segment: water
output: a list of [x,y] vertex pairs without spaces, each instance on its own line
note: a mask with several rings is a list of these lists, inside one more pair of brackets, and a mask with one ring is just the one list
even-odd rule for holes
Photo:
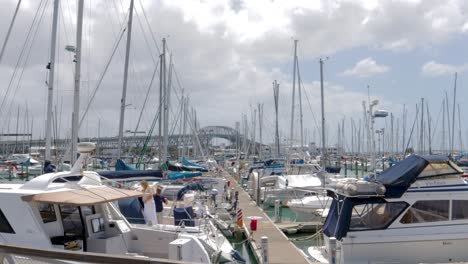
[[[294,245],[304,252],[307,256],[311,257],[308,252],[308,247],[314,246],[321,245],[321,237],[317,237],[311,238],[313,234],[309,233],[301,233],[295,234],[287,235],[288,237]],[[281,221],[290,222],[304,222],[319,221],[319,218],[312,218],[302,219],[295,214],[292,210],[286,207],[280,208],[280,213]],[[274,207],[268,207],[264,208],[264,212],[272,219],[274,218]]]
[[255,258],[254,254],[250,248],[245,236],[244,236],[240,239],[242,240],[233,239],[229,239],[234,248],[235,249],[246,259],[246,263],[249,264],[257,264],[256,258]]

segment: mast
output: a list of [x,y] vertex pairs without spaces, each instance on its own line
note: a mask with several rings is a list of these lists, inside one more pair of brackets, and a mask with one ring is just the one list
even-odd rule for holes
[[428,147],[429,155],[432,155],[432,142],[431,125],[431,119],[430,115],[427,100],[426,103],[427,118],[428,126]]
[[395,149],[394,146],[394,118],[393,113],[390,113],[391,120],[390,129],[391,130],[390,135],[391,133],[390,142],[390,150],[389,148],[390,155],[393,155]]
[[402,153],[406,154],[406,120],[407,118],[406,105],[403,105],[403,109],[402,124]]
[[20,106],[18,104],[17,113],[16,123],[15,142],[14,153],[18,151],[17,150],[18,146],[17,147],[18,141],[19,125]]
[[463,152],[463,143],[462,138],[461,121],[460,108],[460,104],[457,104],[458,110],[458,116],[459,130],[459,134],[460,152]]
[[445,128],[445,99],[443,99],[442,104],[442,139],[441,143],[442,151],[444,151],[446,150],[445,139],[446,139],[445,130],[446,126]]
[[278,117],[278,110],[279,90],[279,82],[278,84],[276,80],[273,83],[274,100],[275,112],[275,141],[277,152],[277,157],[280,157],[280,147],[279,136]]
[[119,126],[118,150],[118,154],[117,158],[121,159],[123,139],[124,119],[126,103],[126,97],[128,78],[128,70],[130,55],[131,38],[133,13],[134,0],[131,0],[130,5],[129,12],[129,16],[127,30],[127,38],[126,49],[124,69],[123,90],[122,89],[121,106]]
[[292,97],[292,103],[291,118],[290,137],[290,147],[294,146],[293,145],[294,133],[293,135],[294,129],[294,123],[295,95],[296,76],[297,56],[297,44],[298,40],[294,40],[294,56],[293,61],[294,59],[293,66],[293,78]]
[[259,158],[261,159],[263,158],[262,151],[262,141],[263,117],[263,104],[258,104],[258,108],[259,124],[259,141],[260,145],[259,150]]
[[446,105],[446,116],[447,120],[446,121],[448,129],[448,145],[446,150],[447,152],[450,151],[451,139],[451,132],[450,121],[450,117],[449,104],[447,91],[445,91],[445,96],[446,102],[445,107]]
[[[168,158],[168,144],[169,134],[168,130],[169,124],[169,118],[170,96],[171,83],[172,63],[172,55],[170,55],[169,74],[167,84],[166,81],[166,75],[165,50],[164,50],[163,54],[163,58],[164,64],[163,62],[164,72],[163,78],[164,88],[164,98],[163,96],[164,102],[164,127],[163,132],[164,136],[163,147],[163,159],[161,160],[166,161]],[[164,44],[165,43],[165,39],[163,39]]]
[[303,150],[304,144],[304,138],[303,131],[304,133],[303,124],[303,120],[302,101],[302,94],[301,90],[302,84],[300,73],[299,64],[298,59],[296,59],[297,67],[298,85],[299,102],[300,124],[300,141],[301,151]]
[[78,4],[77,25],[76,39],[75,62],[74,94],[72,121],[71,157],[70,158],[71,163],[69,164],[74,164],[77,147],[78,136],[79,128],[79,120],[80,88],[81,66],[81,54],[82,38],[83,20],[83,16],[84,0],[79,0]]
[[455,123],[456,101],[456,97],[457,79],[457,72],[455,72],[454,87],[453,103],[452,120],[451,140],[451,151],[450,156],[454,155],[453,154],[454,148],[454,133]]
[[421,98],[421,117],[420,134],[420,153],[423,154],[424,152],[424,98]]
[[323,60],[320,58],[319,62],[320,66],[320,77],[321,97],[321,107],[322,129],[321,127],[322,133],[322,153],[321,162],[322,168],[324,171],[325,167],[326,155],[325,136],[325,117],[324,108],[325,110],[324,103],[324,96],[323,77]]
[[51,156],[51,150],[50,152],[51,144],[51,140],[52,118],[53,92],[55,65],[56,46],[57,38],[58,11],[59,5],[59,0],[54,0],[53,20],[52,25],[51,43],[50,52],[50,61],[48,66],[49,70],[48,83],[48,95],[47,108],[46,125],[45,136],[46,140],[45,151],[45,160],[50,160]]

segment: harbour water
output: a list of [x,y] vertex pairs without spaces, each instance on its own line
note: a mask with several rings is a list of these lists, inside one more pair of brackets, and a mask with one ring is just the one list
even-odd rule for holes
[[[298,233],[296,234],[287,234],[288,237],[293,244],[298,248],[303,251],[306,255],[310,257],[307,249],[311,246],[317,245],[321,243],[320,238],[315,238],[311,239],[312,234],[308,233]],[[292,210],[286,207],[280,208],[280,213],[281,221],[288,222],[299,222],[316,221],[319,219],[306,219],[298,217]],[[268,207],[264,209],[265,213],[271,218],[275,217],[274,216],[274,207]]]

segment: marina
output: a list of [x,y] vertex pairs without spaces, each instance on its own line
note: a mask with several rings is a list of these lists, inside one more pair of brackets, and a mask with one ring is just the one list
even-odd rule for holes
[[255,264],[468,263],[468,219],[468,126],[465,82],[468,65],[464,47],[468,41],[468,6],[460,1],[271,1],[223,0],[217,1],[117,0],[0,0],[0,229],[0,262],[9,264],[34,263],[152,263]]

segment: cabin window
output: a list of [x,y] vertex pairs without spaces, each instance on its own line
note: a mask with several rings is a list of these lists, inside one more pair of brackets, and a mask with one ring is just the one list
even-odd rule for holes
[[404,224],[421,223],[430,222],[445,221],[449,220],[449,200],[427,200],[425,201],[418,201],[412,205],[412,206],[405,214],[401,219],[400,222]]
[[10,233],[14,234],[15,233],[13,229],[3,213],[1,209],[0,210],[0,233]]
[[[70,235],[81,236],[83,232],[83,226],[80,215],[79,207],[71,205],[60,205],[60,212],[62,219],[64,231],[65,235]],[[81,210],[83,219],[87,219],[85,217],[96,213],[94,206],[81,206]]]
[[48,223],[57,221],[56,213],[55,212],[54,205],[49,203],[39,203],[38,206],[41,217],[43,221],[43,223]]
[[449,165],[449,163],[429,163],[420,174],[418,178],[435,176],[440,175],[455,174],[459,174],[462,172],[460,172],[453,167],[457,165],[452,165],[451,161]]
[[453,200],[452,203],[452,219],[455,220],[464,219],[468,219],[468,200]]
[[390,225],[405,209],[408,205],[404,202],[399,202],[385,203],[372,203],[357,205],[353,207],[349,230],[352,231],[372,230],[379,229],[383,229]]

